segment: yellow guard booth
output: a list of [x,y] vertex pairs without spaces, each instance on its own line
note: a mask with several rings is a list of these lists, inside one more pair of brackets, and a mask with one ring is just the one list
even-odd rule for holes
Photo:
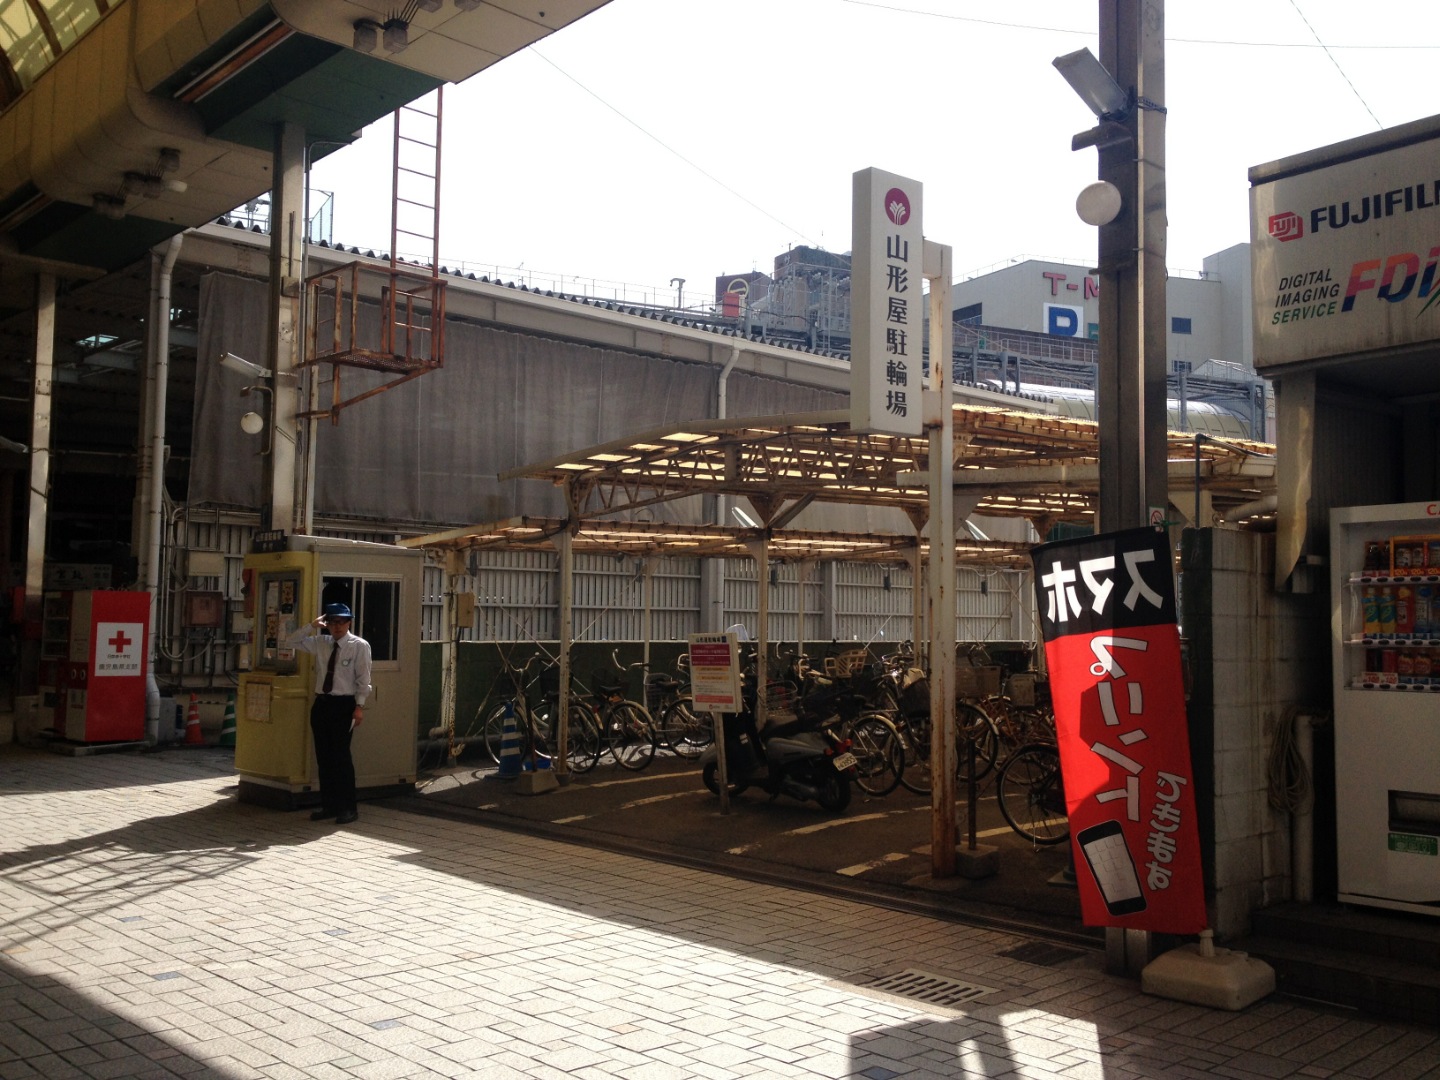
[[251,623],[251,637],[238,690],[235,758],[241,800],[289,809],[319,804],[319,787],[308,716],[314,689],[311,655],[286,644],[288,638],[320,614],[324,604],[344,602],[355,612],[351,631],[371,643],[373,662],[372,687],[363,723],[356,729],[351,749],[361,798],[412,790],[415,783],[420,665],[422,552],[408,548],[321,537],[258,533],[253,552],[244,560],[245,616]]

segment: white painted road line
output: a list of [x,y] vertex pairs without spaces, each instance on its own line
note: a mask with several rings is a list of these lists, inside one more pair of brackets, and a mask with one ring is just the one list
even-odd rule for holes
[[901,852],[897,853],[890,853],[880,858],[864,863],[838,869],[836,873],[848,876],[856,876],[891,862],[902,860],[910,857],[908,853]]

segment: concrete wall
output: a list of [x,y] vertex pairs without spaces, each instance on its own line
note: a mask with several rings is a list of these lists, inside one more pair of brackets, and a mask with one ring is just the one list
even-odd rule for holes
[[[1210,915],[1213,929],[1221,940],[1248,932],[1252,911],[1293,897],[1291,814],[1271,808],[1270,756],[1278,735],[1296,715],[1327,715],[1330,692],[1328,627],[1324,595],[1300,596],[1273,592],[1274,535],[1205,528],[1183,533],[1181,601],[1190,675],[1189,713]],[[1316,835],[1316,848],[1333,849],[1333,838],[1325,830]],[[1317,790],[1322,801],[1328,800],[1329,781],[1322,776]]]

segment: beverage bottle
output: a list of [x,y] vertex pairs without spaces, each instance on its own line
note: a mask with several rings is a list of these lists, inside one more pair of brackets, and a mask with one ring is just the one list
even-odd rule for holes
[[1362,596],[1363,626],[1363,633],[1368,636],[1378,635],[1380,631],[1380,609],[1378,591],[1374,586],[1364,588]]
[[1395,632],[1400,635],[1411,635],[1414,631],[1414,592],[1411,587],[1402,585],[1395,590]]
[[1430,636],[1434,631],[1434,590],[1432,586],[1424,585],[1416,589],[1414,609],[1414,625],[1413,632],[1419,636]]
[[1395,597],[1392,588],[1388,586],[1379,588],[1378,611],[1379,631],[1380,635],[1393,635],[1396,631]]
[[1381,571],[1384,567],[1384,556],[1382,552],[1382,547],[1380,541],[1366,541],[1363,570],[1368,571]]

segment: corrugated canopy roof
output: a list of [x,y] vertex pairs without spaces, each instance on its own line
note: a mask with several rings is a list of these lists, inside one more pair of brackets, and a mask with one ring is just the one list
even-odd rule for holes
[[[928,507],[928,440],[851,432],[847,410],[781,416],[701,421],[651,431],[501,473],[499,479],[540,478],[565,486],[578,520],[585,521],[697,494],[743,496],[761,510],[765,524],[781,527],[811,500],[896,507],[922,519]],[[1097,507],[1099,490],[1098,423],[993,407],[954,406],[954,467],[956,488],[977,501],[973,514],[1029,518],[1043,537],[1055,522],[1091,523]],[[1210,494],[1216,514],[1253,502],[1274,491],[1274,447],[1269,444],[1170,432],[1168,455],[1172,490],[1188,491],[1197,486]]]

